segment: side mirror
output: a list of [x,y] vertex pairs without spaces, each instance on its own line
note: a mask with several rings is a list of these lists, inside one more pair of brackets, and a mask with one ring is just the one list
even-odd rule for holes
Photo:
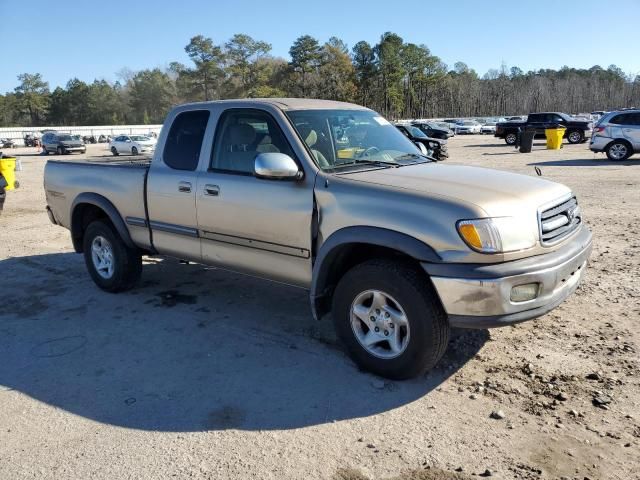
[[255,159],[254,168],[255,176],[259,178],[281,180],[298,180],[302,178],[303,173],[298,167],[295,161],[288,155],[281,153],[260,153]]
[[428,153],[427,149],[423,143],[419,142],[414,142],[419,149],[424,155],[428,155]]

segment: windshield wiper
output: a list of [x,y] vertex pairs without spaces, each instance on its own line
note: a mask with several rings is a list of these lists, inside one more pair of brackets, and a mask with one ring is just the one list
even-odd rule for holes
[[378,166],[385,167],[392,167],[396,168],[400,166],[398,163],[394,162],[378,160],[366,159],[352,159],[352,161],[338,164],[334,164],[334,168],[337,168],[347,166],[353,166],[357,164],[365,164]]
[[[426,156],[417,154],[409,153],[397,157],[396,156],[394,160],[408,160],[412,159],[416,160],[415,162],[406,164],[404,165],[409,165],[421,163],[429,163],[435,161],[433,158]],[[424,160],[422,161],[416,161],[418,160]]]

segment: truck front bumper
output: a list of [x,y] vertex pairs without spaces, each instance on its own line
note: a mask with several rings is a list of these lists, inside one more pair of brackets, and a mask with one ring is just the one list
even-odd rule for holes
[[[499,264],[448,264],[422,263],[424,270],[429,274],[452,326],[466,328],[487,328],[504,326],[536,318],[554,309],[576,290],[584,273],[592,246],[592,237],[590,231],[583,225],[566,246],[551,253]],[[512,288],[530,284],[537,284],[537,293],[534,299],[523,301],[512,301]]]

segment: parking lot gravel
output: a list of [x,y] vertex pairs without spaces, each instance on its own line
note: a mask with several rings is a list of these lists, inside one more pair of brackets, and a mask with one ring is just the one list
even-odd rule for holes
[[[404,382],[387,381],[357,370],[336,342],[330,321],[312,321],[306,292],[196,264],[159,257],[147,258],[139,287],[116,296],[98,290],[87,275],[81,255],[73,253],[68,231],[50,224],[44,209],[43,170],[47,158],[28,148],[14,149],[21,159],[20,188],[9,193],[0,220],[0,479],[220,478],[263,479],[464,479],[486,477],[509,479],[632,479],[640,473],[640,223],[640,156],[616,164],[590,152],[586,145],[565,145],[561,151],[550,151],[537,139],[531,154],[521,154],[493,137],[472,135],[449,140],[450,162],[537,175],[569,185],[575,192],[594,237],[594,249],[584,283],[566,303],[538,320],[503,329],[455,331],[444,359],[427,376]],[[104,145],[89,145],[87,156],[109,156]]]

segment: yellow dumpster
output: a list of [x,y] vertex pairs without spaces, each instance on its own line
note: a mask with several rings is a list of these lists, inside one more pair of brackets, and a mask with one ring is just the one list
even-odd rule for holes
[[546,144],[547,149],[557,150],[563,147],[562,145],[564,134],[567,128],[563,127],[545,128]]
[[0,158],[0,173],[5,179],[8,185],[4,190],[13,190],[16,185],[15,172],[16,162],[16,158],[10,157]]

